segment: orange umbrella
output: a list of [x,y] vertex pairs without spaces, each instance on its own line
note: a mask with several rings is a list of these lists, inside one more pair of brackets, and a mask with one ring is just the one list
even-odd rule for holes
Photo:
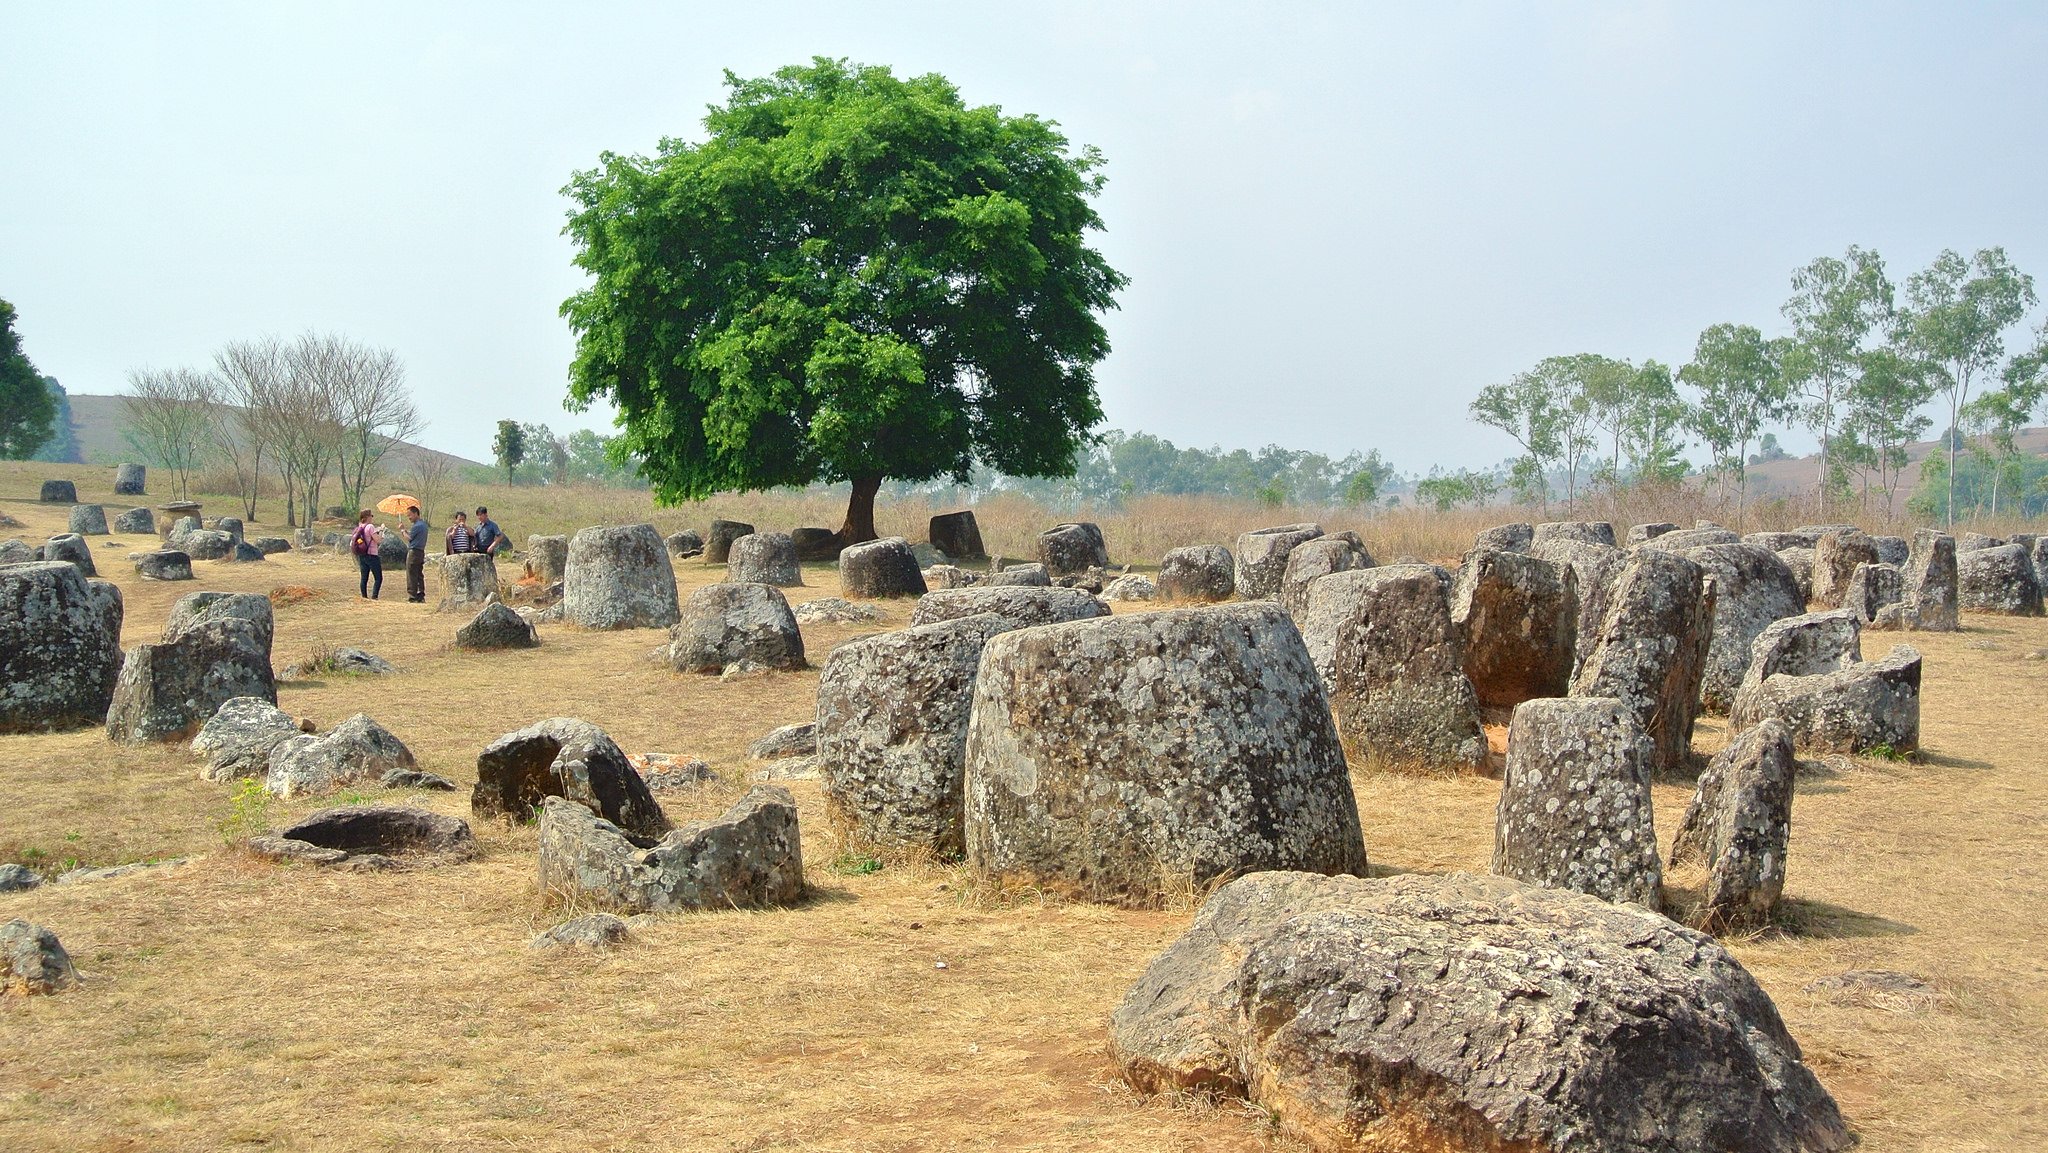
[[401,493],[395,493],[380,500],[375,507],[377,511],[390,515],[403,515],[408,508],[419,505],[417,498]]

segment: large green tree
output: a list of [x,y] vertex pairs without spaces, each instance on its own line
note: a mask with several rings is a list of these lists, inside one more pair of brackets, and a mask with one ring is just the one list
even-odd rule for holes
[[1738,524],[1742,523],[1745,504],[1748,445],[1766,424],[1788,415],[1794,404],[1782,366],[1788,341],[1769,341],[1753,326],[1723,323],[1708,327],[1697,340],[1693,360],[1678,371],[1679,380],[1697,391],[1699,400],[1689,411],[1689,425],[1708,447],[1724,485],[1732,474],[1736,495]]
[[941,75],[899,79],[888,69],[820,58],[756,80],[727,75],[728,100],[709,111],[702,143],[665,139],[653,157],[605,156],[564,190],[577,203],[566,230],[592,283],[562,306],[580,340],[569,383],[572,406],[607,398],[618,408],[622,451],[633,455],[665,501],[823,480],[853,484],[842,537],[849,543],[874,538],[873,497],[883,480],[966,479],[977,462],[1013,475],[1071,476],[1076,452],[1101,418],[1092,368],[1109,350],[1099,318],[1125,281],[1087,241],[1103,225],[1091,202],[1103,187],[1099,152],[1072,148],[1053,122],[968,105]]
[[57,407],[51,391],[24,351],[14,327],[16,311],[10,302],[0,299],[0,459],[28,459],[52,436]]
[[1824,513],[1829,489],[1832,442],[1840,427],[1841,408],[1872,334],[1880,332],[1893,316],[1894,290],[1878,253],[1851,245],[1842,258],[1820,257],[1792,274],[1793,295],[1780,310],[1793,326],[1793,339],[1782,360],[1787,380],[1802,403],[1800,415],[1819,440],[1818,493]]

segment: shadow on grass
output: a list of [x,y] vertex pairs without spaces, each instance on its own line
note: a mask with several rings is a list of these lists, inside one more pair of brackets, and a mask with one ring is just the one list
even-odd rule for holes
[[1780,902],[1773,926],[1788,935],[1817,940],[1910,936],[1921,932],[1916,926],[1822,901],[1789,897]]

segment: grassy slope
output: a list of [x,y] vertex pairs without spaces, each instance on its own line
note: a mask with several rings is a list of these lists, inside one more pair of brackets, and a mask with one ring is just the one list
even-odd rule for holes
[[[808,1148],[1291,1149],[1256,1113],[1136,1099],[1117,1085],[1103,1051],[1106,1016],[1137,971],[1187,923],[1187,909],[1148,914],[990,898],[957,869],[902,866],[863,876],[840,872],[815,785],[796,783],[814,901],[797,910],[664,917],[620,952],[600,957],[532,953],[527,937],[566,915],[535,892],[532,829],[481,825],[482,859],[429,873],[355,876],[255,863],[221,850],[230,790],[197,780],[197,762],[181,748],[117,748],[92,732],[0,739],[0,859],[74,857],[89,864],[192,853],[192,864],[110,882],[0,897],[0,917],[25,916],[59,931],[88,980],[57,998],[0,1003],[0,1147],[12,1150]],[[2039,751],[2048,741],[2048,662],[2021,658],[2048,643],[2048,622],[1969,617],[1966,633],[1910,637],[1927,655],[1925,764],[1849,763],[1800,785],[1782,930],[1731,945],[1767,988],[1871,1150],[2032,1148],[2047,1140],[2048,930],[2030,915],[2048,878],[2048,785]],[[469,785],[476,751],[493,737],[547,715],[574,714],[604,725],[627,749],[704,755],[730,784],[663,803],[679,821],[717,811],[744,786],[748,739],[810,713],[816,671],[729,683],[671,673],[642,659],[660,635],[546,629],[541,650],[484,656],[449,651],[455,620],[395,600],[357,602],[347,557],[298,553],[243,567],[201,561],[194,584],[141,584],[121,559],[134,540],[95,548],[127,597],[126,643],[152,639],[175,597],[199,587],[259,591],[296,583],[324,594],[278,612],[278,665],[319,644],[361,643],[403,666],[395,678],[286,683],[280,703],[329,727],[360,709],[395,730],[431,769]],[[1376,872],[1485,868],[1497,784],[1358,775],[1356,786]],[[1916,1015],[1839,1005],[1802,990],[1815,977],[1857,966],[1925,974],[1946,993],[1941,1008]],[[36,534],[61,527],[62,510],[23,501],[49,466],[0,466],[0,507]],[[1656,788],[1659,824],[1673,828],[1689,785],[1670,781]],[[813,661],[862,628],[807,629]],[[829,567],[812,567],[798,600],[837,592]],[[687,589],[719,578],[721,570],[683,561],[677,575]],[[86,499],[109,499],[106,470],[78,470]],[[403,799],[467,817],[460,792]],[[315,805],[273,804],[272,825]],[[1708,722],[1697,745],[1717,748],[1725,732]]]

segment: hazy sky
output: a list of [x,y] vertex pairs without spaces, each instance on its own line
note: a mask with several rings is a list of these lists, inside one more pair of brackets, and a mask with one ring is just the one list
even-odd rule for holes
[[976,4],[40,4],[0,0],[0,295],[16,303],[29,355],[74,392],[118,392],[130,367],[202,362],[222,340],[319,326],[398,349],[429,421],[428,443],[482,459],[497,418],[603,426],[609,417],[561,410],[573,340],[556,309],[577,288],[559,188],[603,150],[648,153],[662,135],[696,138],[726,68],[750,76],[823,54],[948,75],[968,100],[1049,117],[1109,159],[1100,246],[1132,282],[1108,322],[1115,350],[1099,371],[1109,425],[1204,445],[1382,450],[1401,469],[1498,462],[1513,445],[1465,419],[1472,394],[1547,355],[1588,351],[1681,364],[1708,323],[1743,320],[1775,331],[1792,268],[1855,243],[1878,249],[1899,282],[1943,249],[2000,244],[2048,286],[2046,7],[1991,5],[1416,5]]

